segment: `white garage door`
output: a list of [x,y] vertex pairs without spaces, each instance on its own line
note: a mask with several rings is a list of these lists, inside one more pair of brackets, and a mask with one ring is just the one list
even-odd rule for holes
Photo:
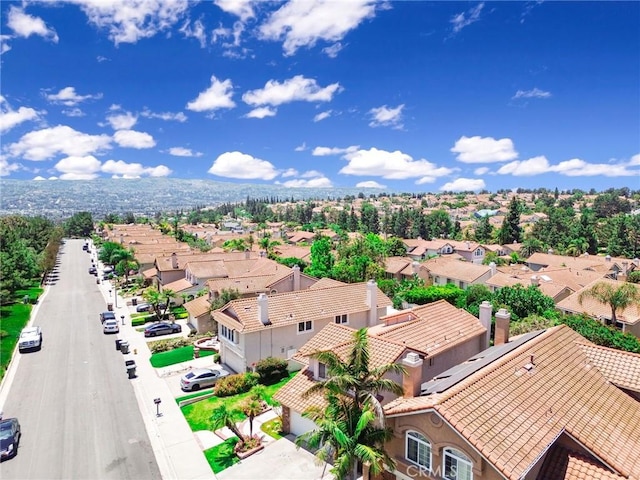
[[303,417],[300,413],[292,411],[290,419],[290,425],[291,433],[297,436],[317,428],[316,424],[312,421],[307,418]]
[[225,364],[233,370],[238,373],[244,373],[246,370],[244,359],[239,355],[232,349],[225,345],[225,342],[221,342],[221,362]]

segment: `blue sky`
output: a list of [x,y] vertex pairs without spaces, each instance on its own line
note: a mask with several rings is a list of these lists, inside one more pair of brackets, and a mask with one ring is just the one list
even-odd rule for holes
[[602,190],[611,187],[640,188],[640,2],[374,2],[367,0],[291,0],[284,2],[225,0],[74,0],[41,2],[1,2],[1,56],[0,177],[7,179],[66,179],[161,177],[213,179],[232,182],[278,184],[293,187],[376,187],[394,191],[426,192],[531,188]]

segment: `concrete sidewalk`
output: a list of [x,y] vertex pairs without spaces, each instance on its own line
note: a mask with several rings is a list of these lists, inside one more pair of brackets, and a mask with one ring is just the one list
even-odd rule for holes
[[[176,402],[167,384],[150,364],[149,359],[151,355],[143,333],[137,331],[131,325],[130,312],[136,311],[127,305],[126,300],[119,295],[114,299],[115,289],[110,282],[101,280],[99,287],[105,299],[105,304],[113,303],[115,316],[121,323],[118,339],[129,342],[130,353],[123,356],[122,367],[123,376],[127,374],[124,360],[135,360],[137,377],[131,381],[151,444],[163,479],[189,480],[212,479],[216,478],[207,461],[197,440]],[[161,403],[155,404],[154,399],[159,399]],[[94,251],[91,256],[97,262]],[[99,275],[103,272],[99,267]]]

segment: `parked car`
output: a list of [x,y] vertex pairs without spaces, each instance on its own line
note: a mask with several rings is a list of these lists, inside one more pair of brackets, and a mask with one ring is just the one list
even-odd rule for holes
[[93,275],[97,275],[97,271],[96,267],[92,266],[93,267],[89,267],[88,272]]
[[14,457],[17,453],[19,443],[21,435],[21,428],[19,422],[16,418],[9,418],[0,421],[0,458],[3,460]]
[[115,313],[112,311],[106,311],[101,313],[100,314],[100,319],[101,323],[103,323],[107,320],[116,320]]
[[159,322],[149,326],[145,328],[144,333],[144,337],[151,337],[159,335],[164,335],[182,332],[182,328],[180,324],[163,322]]
[[149,303],[141,303],[136,306],[136,312],[147,312],[150,310],[151,306]]
[[35,349],[40,349],[42,344],[42,334],[40,326],[34,326],[32,327],[25,327],[21,332],[18,343],[19,351],[22,352],[26,350]]
[[194,369],[181,377],[180,385],[183,391],[195,391],[204,388],[212,387],[216,383],[218,379],[228,376],[229,372],[223,369],[197,368],[199,369]]
[[119,324],[117,320],[106,320],[103,324],[103,331],[105,334],[110,333],[118,333],[119,331]]

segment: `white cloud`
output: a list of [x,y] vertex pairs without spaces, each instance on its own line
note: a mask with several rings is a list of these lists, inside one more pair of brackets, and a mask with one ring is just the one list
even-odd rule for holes
[[314,122],[318,122],[323,120],[327,118],[331,115],[332,111],[330,110],[329,110],[316,114],[318,115],[315,115],[313,120]]
[[101,93],[94,95],[81,95],[77,94],[74,87],[69,86],[62,89],[56,94],[45,94],[45,99],[51,103],[57,104],[61,104],[67,106],[75,106],[80,103],[86,100],[93,99],[99,99],[103,97]]
[[167,176],[172,173],[170,169],[162,165],[155,167],[145,167],[139,163],[129,163],[119,160],[107,160],[101,167],[102,172],[111,174],[115,178],[139,178],[143,176],[162,177]]
[[549,98],[552,96],[550,92],[541,90],[537,88],[534,88],[530,90],[518,90],[511,99],[528,98]]
[[57,44],[59,39],[54,29],[47,27],[44,21],[40,18],[26,14],[22,8],[11,6],[9,11],[7,25],[14,32],[15,36],[26,38],[32,35],[40,36]]
[[203,154],[200,152],[194,152],[190,149],[181,147],[171,147],[169,150],[169,154],[174,155],[172,156],[187,157],[201,157]]
[[327,177],[321,176],[323,177],[318,177],[312,178],[308,180],[302,179],[296,179],[283,182],[280,184],[289,188],[329,188],[333,186],[332,182]]
[[12,37],[9,35],[0,35],[0,55],[1,55],[11,50],[11,46],[7,43]]
[[101,162],[92,155],[85,156],[70,156],[62,159],[55,164],[54,168],[60,172],[61,172],[60,178],[66,180],[88,180],[97,178],[101,167]]
[[474,174],[479,176],[484,175],[488,173],[490,169],[487,167],[479,167],[474,170]]
[[322,156],[339,155],[356,152],[359,148],[359,146],[350,146],[345,148],[333,147],[325,147],[319,146],[315,147],[311,154],[314,156]]
[[477,191],[485,189],[485,183],[483,179],[477,179],[459,178],[451,182],[446,183],[440,187],[440,191]]
[[439,177],[451,174],[455,170],[444,167],[438,167],[434,164],[424,159],[415,160],[410,156],[399,151],[390,152],[373,148],[369,150],[360,150],[351,153],[347,153],[344,157],[349,163],[338,172],[349,175],[368,176],[379,176],[386,179],[404,179],[428,176],[435,177]]
[[626,162],[610,163],[589,163],[581,159],[576,158],[560,162],[556,165],[551,165],[544,156],[538,156],[527,160],[511,162],[502,166],[497,172],[497,174],[519,176],[531,176],[549,173],[556,173],[567,176],[574,177],[583,177],[596,176],[615,177],[636,176],[640,175],[640,171],[627,168],[635,166],[633,163]]
[[506,161],[516,159],[518,154],[515,150],[512,140],[508,138],[497,140],[491,137],[484,137],[476,136],[470,137],[462,136],[449,151],[457,153],[457,160],[464,163],[488,163]]
[[137,117],[130,112],[124,112],[126,113],[112,115],[108,116],[107,120],[111,126],[115,130],[127,130],[134,126],[137,122]]
[[121,43],[135,43],[140,39],[153,37],[157,33],[168,29],[180,21],[190,6],[190,0],[68,0],[72,3],[78,4],[93,25],[99,28],[108,30],[110,39],[117,45]]
[[109,60],[110,59],[106,57],[101,55],[98,55],[96,58],[97,62],[100,63],[104,62]]
[[397,129],[401,129],[403,127],[402,122],[402,111],[404,107],[404,103],[394,108],[390,108],[385,105],[381,107],[373,108],[368,113],[373,117],[369,125],[370,127],[390,126]]
[[294,54],[299,47],[313,47],[319,39],[329,42],[338,42],[351,30],[357,27],[363,20],[374,16],[376,3],[374,0],[353,0],[346,2],[340,2],[339,7],[332,0],[291,0],[269,16],[267,21],[260,27],[259,32],[263,39],[279,41],[284,40],[283,47],[285,55],[289,56]]
[[479,20],[481,12],[484,6],[484,1],[475,6],[471,8],[465,12],[455,15],[449,22],[453,25],[452,30],[454,35],[461,31],[464,28]]
[[303,142],[302,144],[296,147],[295,147],[294,151],[299,152],[307,150],[306,142]]
[[207,89],[199,94],[197,98],[187,104],[186,109],[198,112],[209,111],[214,111],[223,108],[234,108],[235,104],[232,99],[233,93],[233,85],[230,79],[219,81],[213,74],[211,77],[211,86]]
[[107,135],[92,135],[79,132],[68,126],[58,125],[58,126],[30,132],[22,136],[19,141],[9,145],[6,150],[13,156],[21,156],[26,159],[37,161],[49,159],[58,154],[65,154],[71,156],[83,156],[110,148],[111,138]]
[[119,130],[114,133],[113,139],[120,147],[128,147],[138,149],[153,148],[156,143],[152,136],[148,133],[131,130]]
[[199,41],[201,48],[205,48],[207,39],[205,28],[201,20],[197,20],[193,22],[193,26],[188,19],[184,24],[179,31],[187,38],[195,38]]
[[237,16],[243,21],[254,17],[254,12],[252,4],[254,0],[214,0],[214,3],[221,9],[226,12]]
[[272,108],[268,107],[259,107],[252,110],[244,116],[247,118],[256,118],[261,119],[267,117],[272,117],[276,115],[277,109]]
[[548,160],[543,156],[539,156],[524,160],[517,160],[501,166],[496,173],[501,174],[508,174],[516,176],[535,176],[550,171],[550,166]]
[[182,112],[173,113],[171,112],[165,112],[157,113],[151,112],[148,108],[144,108],[140,115],[146,118],[154,118],[163,120],[167,121],[174,120],[182,123],[187,120],[187,116]]
[[20,170],[20,165],[16,163],[10,163],[4,155],[0,155],[0,177],[10,175],[14,171]]
[[640,166],[640,153],[632,156],[628,164],[630,166]]
[[337,54],[345,47],[339,42],[336,43],[328,47],[323,48],[322,51],[324,53],[329,57],[331,58],[335,58],[339,55]]
[[363,181],[365,182],[360,182],[355,185],[356,188],[374,188],[383,189],[387,188],[386,185],[383,185],[375,181]]
[[85,116],[85,114],[81,109],[77,107],[73,107],[73,108],[62,110],[62,113],[67,116],[72,117],[81,117]]
[[281,177],[285,178],[290,177],[296,177],[300,174],[299,173],[296,169],[292,168],[289,168],[281,174]]
[[320,102],[326,102],[331,101],[335,93],[341,88],[339,83],[331,84],[325,87],[320,87],[317,83],[315,79],[306,78],[300,74],[281,83],[275,80],[268,80],[263,89],[257,89],[243,93],[242,100],[246,103],[253,106],[264,105],[276,106],[295,101]]
[[316,170],[309,170],[300,175],[301,178],[310,178],[321,177],[325,175],[323,173]]
[[18,110],[13,110],[3,96],[0,95],[0,132],[4,133],[10,130],[14,127],[22,123],[27,121],[39,119],[40,113],[34,109],[29,107],[19,107]]
[[220,155],[214,162],[208,172],[215,175],[224,177],[242,179],[256,179],[271,180],[277,176],[279,172],[270,162],[236,151],[231,152],[226,152]]

